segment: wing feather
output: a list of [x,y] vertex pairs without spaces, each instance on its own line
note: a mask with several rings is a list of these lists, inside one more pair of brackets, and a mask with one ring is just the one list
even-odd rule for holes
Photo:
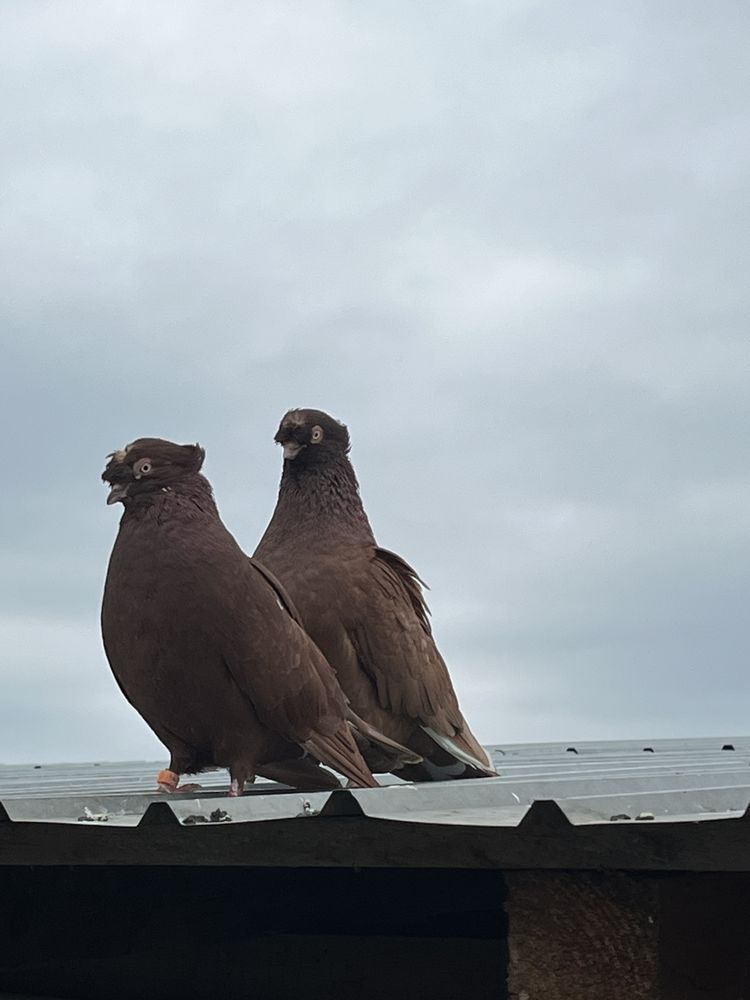
[[447,667],[434,641],[422,589],[425,585],[413,568],[399,556],[387,550],[375,547],[369,564],[367,577],[359,582],[361,612],[347,630],[361,667],[374,682],[380,706],[395,713],[409,715],[443,748],[482,769],[491,769],[487,754],[472,734],[462,715]]
[[296,609],[283,588],[272,574],[254,560],[245,557],[242,564],[240,585],[226,589],[232,600],[213,601],[224,662],[239,688],[251,702],[260,721],[273,731],[309,750],[323,763],[335,768],[359,786],[370,787],[377,784],[360,753],[347,722],[348,703],[338,684],[335,673],[325,658],[295,619]]

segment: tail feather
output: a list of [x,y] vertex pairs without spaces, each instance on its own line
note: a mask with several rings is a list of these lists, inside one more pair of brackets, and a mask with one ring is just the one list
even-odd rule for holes
[[258,767],[257,772],[260,776],[307,791],[324,791],[342,787],[340,781],[332,772],[321,766],[309,755],[301,758],[268,763]]
[[357,787],[379,787],[378,783],[367,766],[356,744],[348,726],[344,726],[330,736],[315,734],[303,744],[304,748],[324,764],[333,768],[348,778]]
[[396,769],[405,764],[419,764],[423,758],[419,754],[405,746],[391,739],[355,713],[349,706],[347,712],[347,719],[357,733],[376,746],[392,764],[392,768]]
[[[422,726],[423,731],[428,735],[444,750],[466,765],[482,772],[487,776],[497,776],[497,772],[492,767],[489,757],[482,747],[472,739],[471,743],[466,739],[465,734],[459,734],[451,738],[427,726]],[[475,752],[470,752],[469,747],[473,743],[472,749]],[[481,751],[481,755],[475,751]]]

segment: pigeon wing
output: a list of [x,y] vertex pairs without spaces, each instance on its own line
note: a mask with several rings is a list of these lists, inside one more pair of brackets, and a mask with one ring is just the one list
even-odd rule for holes
[[375,684],[380,705],[385,709],[414,718],[435,741],[467,763],[489,769],[490,763],[485,752],[469,729],[460,710],[447,667],[434,641],[429,621],[429,610],[424,599],[421,580],[414,569],[397,554],[374,546],[366,575],[358,580],[360,614],[347,630],[361,667]]
[[258,717],[267,727],[306,748],[325,764],[333,767],[360,785],[371,786],[376,784],[357,747],[346,719],[347,701],[338,684],[335,673],[322,654],[293,617],[293,606],[274,576],[254,561],[244,557],[242,572],[230,594],[216,595],[218,635],[224,661],[238,686],[252,703]]

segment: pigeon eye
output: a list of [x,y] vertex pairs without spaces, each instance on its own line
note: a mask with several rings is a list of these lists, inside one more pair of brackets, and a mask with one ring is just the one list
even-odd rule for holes
[[314,444],[320,443],[323,439],[324,435],[322,428],[318,425],[312,428],[311,437],[311,442]]
[[135,464],[134,471],[137,478],[138,478],[142,475],[147,475],[152,469],[152,463],[148,460],[142,460]]

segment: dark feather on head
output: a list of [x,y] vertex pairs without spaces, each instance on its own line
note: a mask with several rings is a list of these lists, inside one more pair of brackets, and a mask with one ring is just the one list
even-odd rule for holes
[[107,456],[109,460],[101,478],[112,486],[108,503],[121,501],[169,487],[187,477],[196,475],[201,469],[205,456],[205,450],[198,445],[180,445],[160,438],[141,438]]
[[[308,460],[312,460],[313,456],[321,457],[332,452],[345,455],[350,451],[350,440],[347,426],[326,413],[316,409],[301,408],[289,410],[283,418],[274,439],[278,443],[284,446],[286,457],[294,457],[298,454],[305,453]],[[297,451],[293,456],[288,453],[290,448]]]

